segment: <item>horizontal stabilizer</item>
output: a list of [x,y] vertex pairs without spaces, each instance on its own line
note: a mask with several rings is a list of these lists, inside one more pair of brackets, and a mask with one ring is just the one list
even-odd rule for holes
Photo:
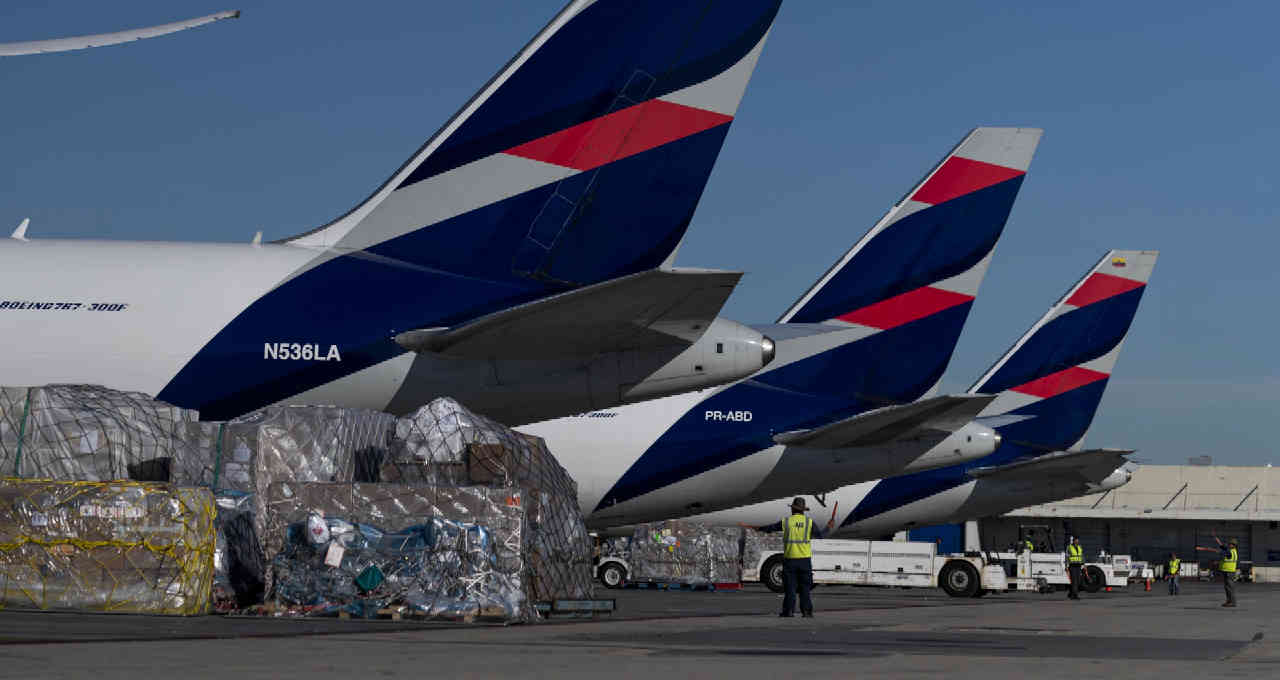
[[1034,481],[1055,479],[1099,483],[1127,461],[1127,456],[1135,451],[1127,449],[1090,449],[1079,451],[1059,451],[998,466],[977,468],[969,471],[970,476],[981,479],[994,479],[1014,481]]
[[717,315],[743,274],[739,272],[691,269],[655,269],[592,285],[485,316],[459,327],[409,331],[395,336],[395,341],[406,350],[464,358],[541,359],[591,356],[600,353],[686,346],[699,339]]
[[968,423],[996,397],[992,395],[945,395],[906,404],[886,407],[866,412],[820,428],[786,432],[774,436],[774,442],[784,445],[827,449],[877,445],[912,438],[928,431],[950,433],[959,429]]

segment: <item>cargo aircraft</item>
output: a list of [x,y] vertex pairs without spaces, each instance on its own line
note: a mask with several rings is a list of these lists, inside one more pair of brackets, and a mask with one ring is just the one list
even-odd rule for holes
[[689,519],[714,524],[769,525],[784,515],[791,496],[808,492],[839,517],[831,538],[882,538],[913,527],[959,522],[1008,512],[1018,508],[1105,491],[1127,484],[1131,473],[1124,467],[1129,449],[1082,449],[1083,439],[1093,419],[1157,259],[1157,251],[1109,251],[968,390],[970,395],[995,394],[976,420],[997,432],[1000,442],[992,454],[953,465],[850,485],[831,484],[833,466],[804,468],[801,461],[788,461],[809,479],[786,493],[775,493],[771,500],[724,511],[694,515]]
[[520,430],[541,436],[579,484],[580,502],[589,526],[598,529],[699,514],[802,491],[832,490],[858,481],[940,467],[986,456],[997,448],[1000,439],[991,427],[971,421],[995,398],[981,393],[931,396],[947,366],[1043,131],[1037,129],[982,127],[970,132],[774,324],[754,328],[776,341],[776,357],[770,365],[735,384],[524,426]]
[[626,0],[573,0],[367,200],[329,224],[281,241],[231,244],[39,239],[25,220],[10,239],[0,240],[0,380],[5,384],[87,383],[140,392],[200,412],[203,419],[227,419],[270,404],[330,404],[404,413],[445,394],[508,424],[518,424],[725,383],[749,375],[772,359],[773,342],[760,332],[716,316],[742,273],[678,268],[672,264],[779,9],[780,0],[630,2]]

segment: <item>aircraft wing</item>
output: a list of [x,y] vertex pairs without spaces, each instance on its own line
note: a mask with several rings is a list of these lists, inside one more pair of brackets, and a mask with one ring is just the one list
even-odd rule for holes
[[778,444],[816,448],[839,448],[876,445],[914,437],[928,431],[952,433],[971,421],[994,399],[994,395],[964,394],[939,396],[902,405],[891,406],[873,410],[819,428],[786,432],[775,435],[773,440]]
[[414,330],[397,335],[394,340],[407,350],[465,358],[550,359],[629,350],[687,346],[699,339],[718,313],[743,274],[739,272],[693,269],[654,269],[588,286],[495,313],[457,327]]
[[1127,449],[1089,449],[1080,451],[1058,451],[999,466],[976,468],[969,471],[969,475],[976,478],[996,479],[1013,481],[1058,479],[1091,483],[1100,483],[1127,461],[1126,457],[1135,451]]
[[34,41],[0,43],[0,56],[14,56],[60,52],[112,45],[165,35],[225,19],[240,17],[240,11],[223,11],[209,15],[161,25],[108,33]]

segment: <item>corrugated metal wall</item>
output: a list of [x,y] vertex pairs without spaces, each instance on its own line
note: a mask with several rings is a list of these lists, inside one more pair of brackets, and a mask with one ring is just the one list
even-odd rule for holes
[[[1231,537],[1237,540],[1241,560],[1265,561],[1270,559],[1269,554],[1280,555],[1280,530],[1270,530],[1268,522],[1203,522],[1187,520],[1081,519],[1048,519],[999,517],[983,519],[979,524],[983,549],[1004,549],[1029,527],[1048,526],[1054,532],[1056,550],[1062,550],[1062,540],[1073,533],[1079,536],[1086,555],[1091,558],[1103,550],[1113,554],[1130,554],[1134,559],[1163,563],[1174,550],[1185,560],[1206,564],[1218,558],[1215,553],[1194,551],[1195,545],[1216,548],[1214,533],[1225,542]],[[1255,534],[1262,542],[1255,552]]]

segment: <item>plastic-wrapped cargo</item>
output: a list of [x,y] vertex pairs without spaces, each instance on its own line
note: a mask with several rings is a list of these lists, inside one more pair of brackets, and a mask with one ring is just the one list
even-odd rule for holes
[[612,556],[620,558],[625,560],[629,560],[631,553],[630,545],[632,538],[631,536],[622,536],[618,537],[605,537],[600,540],[598,551],[599,556],[604,557]]
[[381,481],[427,484],[431,485],[469,483],[506,485],[536,479],[547,474],[545,461],[535,449],[541,440],[523,435],[483,416],[471,412],[451,398],[437,398],[408,416],[397,419],[395,426],[395,445],[390,458],[381,467]]
[[386,454],[395,420],[393,416],[381,412],[326,406],[290,406],[266,408],[228,422],[218,424],[207,483],[218,492],[264,493],[267,486],[276,481],[320,482],[377,481],[377,469]]
[[215,496],[216,512],[215,526],[216,546],[214,555],[213,608],[220,612],[234,611],[262,602],[266,586],[265,577],[266,567],[264,555],[254,525],[253,494],[222,493]]
[[150,399],[147,395],[86,385],[51,385],[31,388],[0,387],[0,474],[17,477],[83,481],[104,481],[124,479],[143,481],[173,481],[193,485],[201,484],[200,471],[208,467],[211,448],[202,448],[199,434],[203,431],[196,412]]
[[513,622],[534,620],[537,616],[528,599],[531,572],[527,567],[526,520],[520,491],[477,486],[411,486],[380,484],[303,483],[284,482],[271,484],[267,494],[265,539],[268,554],[273,554],[270,600],[283,609],[296,614],[347,612],[356,616],[373,616],[386,607],[404,607],[426,618],[470,621],[478,618]]
[[630,580],[692,585],[708,585],[718,583],[735,583],[741,581],[742,530],[737,528],[713,527],[687,521],[674,520],[659,523],[641,524],[635,528],[630,545]]
[[396,422],[396,437],[388,458],[381,467],[382,480],[417,485],[481,485],[522,490],[528,527],[525,538],[531,582],[530,593],[533,602],[543,602],[558,599],[588,599],[595,593],[592,572],[592,543],[579,508],[576,483],[548,450],[543,439],[517,432],[487,418],[471,412],[451,398],[439,398]]
[[[206,468],[199,473],[199,482],[211,486],[220,500],[219,535],[223,541],[236,541],[224,554],[224,571],[219,571],[219,606],[226,606],[228,590],[240,607],[269,586],[270,574],[264,564],[274,553],[263,549],[265,493],[274,482],[333,482],[376,481],[378,466],[385,457],[396,418],[385,413],[328,406],[268,407],[234,420],[220,423],[207,423],[191,430],[204,440],[211,429],[213,446]],[[262,548],[254,552],[247,540],[256,539]],[[235,505],[234,512],[223,506]]]
[[741,564],[744,571],[757,568],[765,556],[781,552],[783,547],[780,532],[770,533],[761,532],[754,529],[743,529],[743,537],[741,555]]
[[189,615],[204,614],[209,608],[215,547],[213,498],[207,489],[181,488],[166,484],[134,482],[56,482],[45,480],[0,479],[0,605],[5,608]]

